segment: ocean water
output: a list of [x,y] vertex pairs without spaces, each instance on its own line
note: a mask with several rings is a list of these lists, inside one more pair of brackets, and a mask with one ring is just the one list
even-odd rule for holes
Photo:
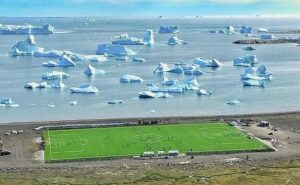
[[[162,19],[154,18],[95,18],[95,22],[89,22],[87,18],[0,18],[0,24],[27,24],[40,25],[47,23],[54,25],[57,33],[50,35],[40,35],[35,38],[39,46],[49,49],[68,50],[83,54],[95,54],[98,44],[110,42],[112,37],[127,32],[130,36],[143,37],[145,29],[153,29],[155,33],[155,45],[151,47],[143,46],[128,46],[138,52],[138,56],[146,59],[147,63],[136,63],[129,61],[117,61],[113,58],[109,58],[105,63],[92,63],[96,68],[105,70],[106,74],[89,78],[83,74],[87,64],[80,64],[73,68],[66,69],[58,68],[53,69],[42,67],[42,63],[53,59],[28,57],[9,57],[8,52],[15,43],[27,37],[23,35],[0,35],[0,98],[10,97],[21,106],[17,108],[0,107],[0,122],[11,122],[107,118],[141,117],[176,116],[198,116],[232,114],[259,113],[294,111],[300,111],[300,47],[294,44],[259,45],[255,46],[257,50],[251,52],[242,50],[243,45],[236,45],[231,42],[245,37],[239,35],[209,34],[208,30],[218,30],[230,25],[237,27],[244,25],[249,25],[255,28],[265,27],[273,31],[300,29],[300,19],[258,18],[185,18]],[[210,96],[197,96],[195,91],[190,91],[183,94],[173,94],[173,98],[163,99],[138,99],[138,92],[146,89],[146,82],[139,84],[121,84],[118,79],[125,74],[137,75],[150,82],[158,83],[163,79],[163,75],[152,74],[159,62],[173,63],[182,62],[191,64],[193,58],[200,57],[215,58],[224,63],[223,67],[212,73],[210,68],[204,69],[205,75],[197,77],[202,88],[211,90],[215,92]],[[273,73],[273,81],[267,82],[265,88],[255,87],[243,87],[240,77],[245,68],[233,66],[233,58],[240,56],[250,55],[257,54],[260,64],[265,64],[269,72]],[[74,77],[63,81],[68,87],[62,90],[51,89],[35,90],[28,90],[23,88],[24,84],[31,81],[41,82],[42,73],[59,70],[69,73]],[[184,39],[189,45],[167,46],[167,40],[171,35],[157,33],[160,26],[172,26],[177,25],[180,30],[179,38]],[[87,83],[93,84],[101,91],[97,94],[71,94],[69,88],[78,86]],[[166,73],[167,78],[183,80],[189,77],[182,74],[174,74]],[[232,99],[242,100],[243,105],[231,106],[226,104]],[[122,99],[125,103],[116,105],[108,105],[107,100]],[[78,105],[74,106],[69,105],[70,101],[78,101]],[[49,108],[47,104],[56,104],[55,108]],[[298,38],[300,35],[286,35]],[[116,67],[119,63],[121,67]]]

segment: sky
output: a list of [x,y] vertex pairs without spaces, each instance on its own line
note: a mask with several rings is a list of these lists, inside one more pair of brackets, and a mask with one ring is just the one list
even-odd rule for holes
[[0,0],[0,16],[21,17],[34,16],[38,17],[79,16],[161,16],[207,16],[240,15],[291,15],[300,15],[300,0]]

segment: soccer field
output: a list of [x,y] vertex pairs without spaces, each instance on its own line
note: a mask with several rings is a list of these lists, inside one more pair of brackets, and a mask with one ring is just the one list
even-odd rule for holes
[[68,129],[60,130],[44,130],[43,135],[45,143],[45,161],[50,162],[50,161],[69,160],[91,158],[99,158],[123,156],[130,156],[139,155],[146,151],[160,151],[179,150],[180,153],[191,152],[211,152],[253,150],[267,150],[269,147],[258,140],[249,138],[247,134],[235,128],[224,123],[204,123],[199,124],[182,124],[162,125],[140,126],[115,127],[99,128]]

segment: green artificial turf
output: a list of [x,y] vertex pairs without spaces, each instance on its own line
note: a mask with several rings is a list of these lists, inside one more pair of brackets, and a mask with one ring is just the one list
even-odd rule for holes
[[247,134],[235,128],[224,123],[203,123],[199,124],[180,124],[164,125],[142,126],[113,127],[101,128],[68,129],[62,130],[44,130],[43,134],[45,143],[45,161],[54,161],[93,158],[98,158],[124,156],[130,156],[139,155],[146,151],[160,151],[179,150],[180,153],[193,152],[221,152],[249,150],[265,150],[269,148],[258,140],[249,138]]

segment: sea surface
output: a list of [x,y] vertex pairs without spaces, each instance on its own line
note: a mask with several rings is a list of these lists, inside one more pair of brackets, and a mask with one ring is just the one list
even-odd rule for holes
[[[27,36],[21,35],[0,35],[0,98],[10,97],[21,106],[18,108],[0,107],[0,123],[11,122],[84,119],[103,118],[146,117],[171,116],[198,116],[236,114],[263,113],[293,111],[300,111],[300,47],[294,44],[255,45],[256,51],[245,51],[241,49],[245,46],[232,44],[232,42],[246,37],[238,34],[230,35],[209,33],[209,30],[221,30],[230,25],[237,27],[247,25],[257,28],[264,27],[274,31],[282,31],[300,29],[300,18],[293,18],[189,18],[95,18],[91,20],[87,18],[9,18],[1,17],[0,24],[21,24],[28,23],[34,25],[52,24],[55,28],[56,33],[49,35],[39,35],[35,37],[38,45],[47,49],[68,50],[83,54],[95,54],[98,44],[111,42],[112,38],[126,32],[131,36],[142,37],[147,29],[153,29],[155,33],[155,45],[150,47],[144,46],[128,46],[137,52],[137,56],[145,58],[148,62],[142,63],[135,63],[130,60],[126,61],[116,61],[113,57],[102,63],[91,63],[94,67],[105,70],[106,74],[94,76],[90,78],[83,74],[88,63],[80,63],[74,68],[63,69],[42,67],[42,63],[54,59],[27,57],[9,57],[8,53],[11,47],[18,41],[24,40]],[[183,94],[172,94],[173,97],[165,99],[138,99],[138,93],[146,88],[146,82],[153,82],[159,84],[164,75],[152,74],[159,62],[173,63],[184,62],[191,65],[193,59],[200,56],[206,58],[215,58],[223,62],[224,66],[214,71],[209,68],[203,69],[205,75],[197,77],[202,88],[214,91],[211,96],[197,96],[196,91],[189,91]],[[249,55],[256,54],[260,64],[265,64],[268,71],[273,74],[273,79],[263,87],[244,87],[240,79],[240,74],[244,72],[244,67],[233,67],[233,61],[234,57]],[[22,86],[31,81],[42,82],[41,78],[42,74],[55,70],[64,71],[72,75],[71,79],[64,80],[67,88],[60,90],[50,88],[41,90],[27,90]],[[167,40],[172,36],[168,34],[158,34],[159,26],[178,26],[180,31],[178,37],[185,40],[189,45],[167,46]],[[69,87],[76,87],[82,84],[92,84],[101,91],[97,94],[71,94]],[[139,84],[121,84],[119,80],[121,75],[130,74],[142,77],[147,81]],[[185,75],[166,73],[167,78],[183,80],[189,77]],[[226,103],[233,99],[238,99],[244,103],[241,105],[231,106]],[[119,99],[124,100],[124,104],[108,105],[108,100]],[[74,106],[69,105],[71,101],[78,101],[78,105]],[[300,35],[284,35],[299,39]],[[47,104],[54,104],[56,108],[50,108]]]

